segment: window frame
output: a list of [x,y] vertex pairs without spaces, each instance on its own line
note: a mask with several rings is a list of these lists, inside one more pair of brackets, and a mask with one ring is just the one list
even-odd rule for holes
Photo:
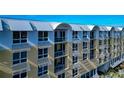
[[65,73],[61,73],[63,74],[59,74],[58,77],[59,78],[65,78]]
[[78,76],[78,68],[74,68],[73,70],[72,68],[72,75],[74,78],[77,74]]
[[[48,56],[48,48],[38,48],[38,59],[41,59],[49,57]],[[47,52],[45,54],[45,49]],[[42,52],[42,53],[39,52],[43,51]]]
[[78,51],[78,44],[77,43],[73,43],[72,47],[72,51]]
[[74,39],[78,39],[78,31],[73,31],[72,34],[72,38]]
[[[27,43],[28,39],[28,32],[24,31],[13,31],[13,40],[13,44],[20,44]],[[18,39],[17,37],[16,39],[14,34],[17,33],[18,33],[19,37],[18,35]],[[23,36],[25,32],[26,35],[23,37]],[[17,43],[17,41],[18,41],[18,42]]]
[[[48,41],[48,32],[46,31],[38,31],[38,41]],[[45,35],[46,33],[46,37]]]
[[63,57],[55,59],[54,66],[54,71],[55,73],[60,71],[65,68],[65,61],[66,61],[65,57]]
[[[83,53],[83,60],[86,60],[88,58],[88,54],[87,53]],[[85,56],[86,56],[86,57],[85,58]]]
[[87,44],[88,46],[87,42],[83,42],[83,49],[87,49]]
[[72,56],[73,61],[73,65],[74,64],[78,62],[78,56]]
[[[17,64],[26,63],[29,60],[27,58],[28,57],[28,54],[27,51],[19,51],[19,52],[15,52],[13,53],[13,61],[12,62],[13,62],[13,65],[17,65]],[[14,58],[14,54],[18,53],[19,54],[19,58],[16,59],[16,58]],[[22,53],[24,53],[25,52],[26,53],[26,56],[25,57],[22,57]],[[16,61],[18,61],[18,63],[16,63]],[[25,59],[26,61],[24,61]],[[15,62],[15,63],[14,63]]]
[[44,75],[48,74],[48,65],[43,65],[45,66],[38,66],[38,75],[39,77]]
[[[13,73],[13,76],[11,77],[16,78],[24,78],[28,77],[28,73],[27,70],[23,70],[18,72]],[[25,72],[26,76],[22,77],[22,73],[23,75]],[[20,77],[14,77],[14,75],[18,75]]]

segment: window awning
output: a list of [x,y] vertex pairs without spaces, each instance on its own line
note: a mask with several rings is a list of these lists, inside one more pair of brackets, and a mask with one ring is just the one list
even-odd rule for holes
[[0,31],[3,31],[1,19],[0,20]]
[[35,27],[37,31],[53,31],[53,30],[49,23],[47,22],[42,22],[36,21],[32,21],[31,24]]
[[31,26],[29,21],[19,20],[8,19],[4,19],[3,21],[8,24],[10,30],[13,31],[33,31],[33,30]]
[[69,25],[71,26],[73,31],[82,31],[81,27],[79,26],[81,25],[71,24]]

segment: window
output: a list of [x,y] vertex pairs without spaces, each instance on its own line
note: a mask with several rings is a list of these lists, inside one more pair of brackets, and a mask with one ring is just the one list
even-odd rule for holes
[[54,53],[55,57],[60,56],[65,54],[65,44],[55,44],[55,55]]
[[94,75],[94,70],[91,70],[90,73],[90,77],[93,77]]
[[38,76],[40,76],[44,75],[48,73],[48,66],[38,66]]
[[94,31],[91,31],[90,34],[90,38],[94,38]]
[[77,75],[78,73],[78,69],[76,68],[72,70],[73,77]]
[[73,31],[72,39],[73,37],[73,39],[77,39],[78,37],[78,32],[77,31]]
[[73,64],[76,63],[77,63],[78,59],[78,57],[77,56],[73,56]]
[[13,32],[13,42],[14,44],[19,43],[26,43],[27,41],[27,32],[15,32],[17,31]]
[[55,51],[60,51],[65,50],[65,44],[55,44]]
[[48,39],[48,32],[40,32],[39,30],[38,35],[38,41],[47,41]]
[[102,49],[99,49],[99,54],[101,54],[102,53]]
[[107,40],[105,38],[104,43],[105,44],[107,44]]
[[63,74],[58,75],[58,78],[65,78],[65,73],[61,73]]
[[86,78],[90,78],[90,72],[89,72],[87,73],[86,74]]
[[55,31],[55,42],[57,42],[65,40],[65,31]]
[[25,69],[24,71],[17,72],[13,74],[13,78],[26,78],[27,77],[27,73]]
[[13,64],[15,64],[27,62],[27,51],[22,51],[24,52],[19,52],[13,53]]
[[87,42],[83,42],[83,49],[87,48]]
[[99,40],[99,45],[102,45],[102,40]]
[[94,50],[90,50],[90,59],[93,59],[94,57]]
[[99,64],[101,64],[102,60],[103,59],[99,58]]
[[23,72],[22,74],[21,72],[21,78],[25,78],[27,76],[27,72]]
[[88,35],[87,31],[83,31],[83,38],[87,38],[87,34]]
[[65,57],[60,58],[56,59],[55,58],[54,67],[54,71],[55,73],[64,69],[65,67]]
[[94,48],[94,40],[91,40],[90,43],[90,48]]
[[48,48],[43,48],[45,49],[38,49],[38,57],[39,59],[42,58],[48,57]]
[[103,34],[102,32],[99,32],[99,37],[102,38]]
[[85,74],[80,76],[82,77],[80,78],[86,78]]
[[87,54],[83,54],[83,60],[86,60],[87,58]]
[[73,51],[78,51],[78,44],[73,43]]

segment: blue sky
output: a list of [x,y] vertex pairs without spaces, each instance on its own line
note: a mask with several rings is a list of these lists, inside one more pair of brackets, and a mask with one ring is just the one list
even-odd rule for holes
[[18,19],[37,20],[43,21],[58,22],[63,22],[70,23],[85,24],[89,24],[93,25],[91,24],[97,25],[101,25],[116,26],[123,26],[124,24],[124,15],[0,15],[0,17],[5,18],[14,18]]

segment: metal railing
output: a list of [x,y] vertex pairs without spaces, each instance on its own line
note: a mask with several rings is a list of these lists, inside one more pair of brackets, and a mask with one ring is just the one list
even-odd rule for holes
[[62,56],[66,54],[66,51],[64,50],[60,50],[62,51],[56,51],[54,54],[55,57]]
[[62,42],[66,40],[66,38],[64,37],[60,37],[62,38],[55,38],[55,42]]

